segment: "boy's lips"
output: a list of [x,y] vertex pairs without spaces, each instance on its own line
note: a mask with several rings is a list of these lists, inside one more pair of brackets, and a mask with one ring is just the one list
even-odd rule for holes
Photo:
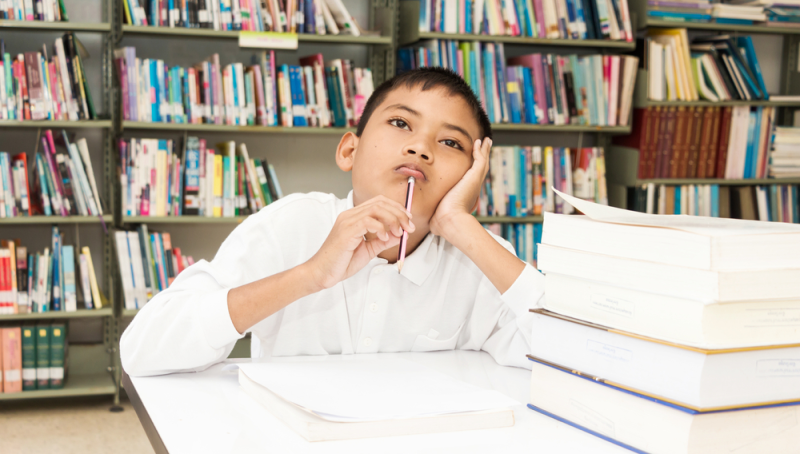
[[399,173],[408,177],[413,177],[418,180],[426,181],[427,180],[426,176],[424,172],[418,165],[411,163],[407,163],[401,165],[395,169],[395,172]]

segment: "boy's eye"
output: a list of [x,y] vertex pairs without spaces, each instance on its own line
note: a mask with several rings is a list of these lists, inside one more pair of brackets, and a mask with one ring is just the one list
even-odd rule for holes
[[460,150],[464,148],[457,141],[450,139],[446,139],[442,141],[441,142],[441,143],[447,146],[455,148]]
[[401,129],[409,129],[408,125],[404,120],[400,119],[393,119],[389,121],[389,125],[390,124]]

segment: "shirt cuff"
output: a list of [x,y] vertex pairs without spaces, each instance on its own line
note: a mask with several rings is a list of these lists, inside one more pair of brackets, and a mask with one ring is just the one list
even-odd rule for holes
[[205,332],[205,336],[208,343],[212,348],[217,349],[223,348],[244,337],[244,334],[239,334],[234,326],[229,313],[227,301],[227,296],[229,289],[222,289],[210,293],[202,297],[199,306],[199,316]]
[[538,307],[540,298],[544,295],[545,285],[545,281],[544,276],[530,265],[526,263],[525,268],[511,287],[505,293],[501,295],[502,300],[508,305],[516,316],[519,317],[528,312],[530,309]]

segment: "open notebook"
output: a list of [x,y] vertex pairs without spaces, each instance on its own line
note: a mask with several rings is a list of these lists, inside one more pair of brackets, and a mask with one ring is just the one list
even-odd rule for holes
[[513,407],[520,404],[500,393],[468,384],[414,362],[396,358],[336,356],[286,362],[251,363],[239,365],[239,382],[245,392],[308,441],[338,440],[507,427],[514,425]]

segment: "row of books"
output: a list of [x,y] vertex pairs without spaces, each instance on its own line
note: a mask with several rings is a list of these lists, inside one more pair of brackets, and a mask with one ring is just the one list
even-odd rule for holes
[[800,335],[793,321],[800,307],[800,287],[792,284],[800,278],[800,227],[729,219],[674,217],[647,215],[621,216],[619,210],[571,198],[576,208],[592,217],[546,214],[537,265],[545,275],[546,292],[542,309],[533,309],[531,400],[529,408],[636,452],[690,453],[746,450],[753,453],[791,451],[797,444],[798,432],[776,431],[773,423],[755,424],[800,415],[800,377],[797,373]]
[[11,217],[43,215],[48,216],[102,216],[103,210],[95,176],[92,168],[86,138],[81,138],[71,142],[65,130],[59,137],[54,136],[51,130],[45,130],[41,138],[41,152],[36,152],[32,175],[29,171],[28,156],[24,152],[12,156],[5,152],[0,152],[0,218]]
[[53,311],[75,312],[80,304],[86,309],[103,308],[105,299],[100,293],[89,247],[84,246],[79,252],[71,245],[66,245],[64,238],[57,226],[52,226],[51,245],[42,252],[31,252],[17,240],[0,242],[0,314],[15,314],[38,313]]
[[22,52],[12,59],[12,55],[6,51],[4,41],[0,38],[0,55],[3,59],[0,63],[0,119],[9,120],[84,120],[97,118],[88,84],[85,75],[85,67],[78,49],[77,38],[71,33],[67,33],[63,37],[56,38],[49,58],[46,45],[42,45],[42,52]]
[[713,22],[732,25],[752,25],[756,24],[779,27],[795,27],[800,26],[800,5],[790,1],[773,2],[767,1],[746,1],[725,3],[700,1],[671,1],[649,0],[650,8],[647,15],[657,18],[681,22]]
[[769,159],[769,176],[777,178],[800,177],[800,128],[794,127],[775,127]]
[[348,34],[360,37],[360,29],[341,0],[123,0],[124,19],[127,24],[146,26],[197,28],[220,30],[266,31],[317,34]]
[[658,107],[635,110],[633,133],[627,136],[615,137],[613,143],[638,150],[639,157],[638,178],[723,178],[727,179],[766,178],[769,173],[769,155],[775,122],[776,109],[771,107],[751,107],[747,106],[723,107]]
[[65,373],[65,359],[67,355],[66,323],[55,323],[49,324],[41,323],[36,325],[10,326],[0,327],[0,392],[7,393],[14,393],[26,391],[49,389],[60,389],[64,387]]
[[800,223],[800,199],[798,199],[798,187],[794,185],[739,186],[733,187],[714,185],[655,185],[651,183],[635,188],[631,205],[632,210],[654,214],[678,214],[779,222]]
[[537,255],[537,245],[541,242],[542,226],[540,223],[488,223],[483,225],[494,234],[502,237],[511,243],[518,258],[535,266]]
[[650,30],[647,41],[648,95],[651,100],[668,100],[695,101],[701,99],[714,102],[724,100],[757,100],[769,98],[755,50],[750,36],[741,36],[736,38],[726,35],[696,37],[689,43],[686,29]]
[[277,65],[274,51],[265,51],[253,57],[251,66],[238,63],[221,66],[218,53],[192,67],[169,66],[162,60],[137,58],[134,46],[114,50],[116,66],[122,89],[123,119],[144,122],[225,124],[236,125],[342,127],[355,126],[374,87],[371,70],[366,68],[356,68],[351,60],[335,59],[326,63],[321,53],[300,58],[300,65]]
[[210,217],[223,217],[246,216],[257,212],[283,195],[274,167],[264,159],[251,159],[245,143],[237,145],[232,141],[217,143],[216,148],[207,146],[207,141],[190,135],[184,146],[173,140],[139,138],[119,139],[120,163],[119,173],[124,216],[173,216],[190,215]]
[[567,125],[628,125],[638,59],[632,56],[531,54],[506,59],[503,43],[464,42],[436,39],[421,42],[420,47],[398,49],[398,72],[425,66],[438,66],[452,69],[464,78],[481,101],[492,123],[521,123]]
[[68,21],[67,11],[64,4],[64,0],[0,0],[0,19],[9,20],[32,21],[44,21],[51,22]]
[[194,259],[190,256],[183,255],[179,247],[173,247],[170,234],[166,232],[160,233],[150,233],[146,224],[140,224],[135,231],[115,230],[115,241],[123,291],[125,309],[141,309],[152,296],[165,289],[172,283],[179,273],[194,263]]
[[608,203],[606,186],[604,149],[600,148],[570,148],[527,146],[495,146],[490,153],[490,168],[481,191],[477,214],[481,216],[523,216],[540,215],[545,211],[567,213],[571,207],[553,194],[553,188],[578,197],[604,204]]
[[631,25],[631,17],[627,0],[518,0],[511,2],[496,0],[448,0],[442,1],[420,0],[419,32],[434,32],[518,36],[557,39],[604,39],[633,41],[634,35]]

